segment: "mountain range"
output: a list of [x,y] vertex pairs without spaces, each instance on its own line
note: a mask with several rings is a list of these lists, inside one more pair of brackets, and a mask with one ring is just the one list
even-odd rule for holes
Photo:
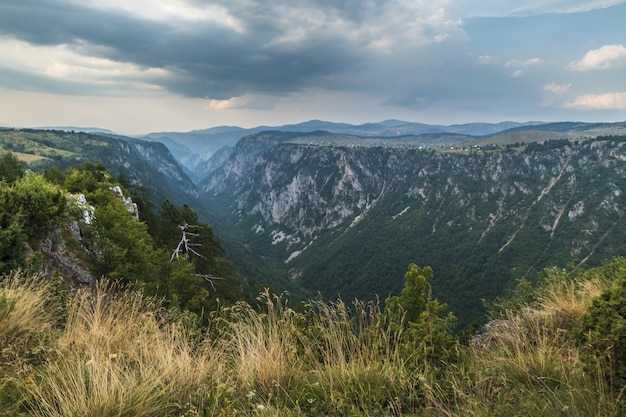
[[[395,136],[451,133],[475,136],[483,136],[496,133],[518,127],[541,125],[543,122],[528,122],[524,123],[512,122],[503,122],[494,124],[486,123],[473,123],[445,126],[393,120],[357,125],[330,122],[318,120],[311,120],[303,123],[278,126],[259,126],[252,128],[243,128],[235,126],[223,126],[202,130],[196,130],[184,133],[178,132],[156,132],[142,136],[142,138],[168,143],[172,145],[176,143],[185,146],[190,153],[193,148],[197,154],[206,159],[223,146],[234,146],[238,140],[247,135],[267,131],[310,132],[319,130],[334,133],[339,133],[356,136],[369,137],[391,137]],[[183,148],[176,148],[177,153]]]
[[[243,128],[235,126],[223,126],[187,132],[156,132],[138,137],[164,143],[193,177],[196,170],[200,174],[195,176],[198,180],[210,170],[206,166],[210,157],[223,147],[231,148],[244,136],[265,131],[304,132],[322,131],[365,138],[386,138],[414,136],[419,138],[408,141],[413,143],[432,142],[433,138],[438,138],[447,145],[472,140],[490,141],[494,142],[511,140],[516,141],[533,141],[565,137],[578,137],[583,136],[594,137],[601,135],[624,133],[624,123],[599,123],[565,122],[550,123],[535,121],[526,122],[472,123],[448,125],[435,125],[397,120],[388,120],[380,122],[357,125],[314,120],[301,123],[278,126],[259,126],[252,128]],[[537,132],[542,134],[535,138]]]
[[403,273],[410,262],[434,268],[433,292],[457,314],[461,327],[484,319],[483,299],[493,299],[513,289],[520,278],[539,280],[544,267],[581,268],[626,252],[624,209],[626,205],[626,123],[530,123],[472,124],[442,127],[391,121],[356,126],[313,121],[269,130],[225,127],[187,133],[152,134],[142,138],[126,138],[109,133],[91,134],[79,132],[31,130],[0,130],[0,145],[39,167],[78,164],[87,160],[101,160],[112,172],[125,176],[133,185],[149,188],[155,205],[166,199],[189,204],[214,229],[242,278],[252,285],[290,291],[295,298],[316,296],[369,299],[399,292]]

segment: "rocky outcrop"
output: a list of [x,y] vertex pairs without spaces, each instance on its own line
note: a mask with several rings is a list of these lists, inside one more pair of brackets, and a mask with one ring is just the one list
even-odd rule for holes
[[[83,212],[81,219],[56,228],[50,232],[38,242],[39,251],[44,255],[40,273],[46,276],[62,276],[66,282],[73,286],[91,286],[97,281],[89,269],[89,259],[94,255],[83,239],[84,229],[90,227],[97,215],[95,208],[89,204],[83,193],[68,196],[68,204],[73,205]],[[125,197],[120,186],[111,187],[111,192],[124,203],[124,205],[137,221],[139,221],[139,214],[137,206],[130,197]],[[32,255],[34,251],[29,248],[28,252]]]
[[326,147],[271,143],[266,140],[246,149],[241,146],[226,164],[205,183],[204,192],[226,199],[239,224],[243,224],[256,234],[266,234],[273,243],[286,242],[289,250],[302,250],[317,236],[327,231],[353,226],[360,221],[378,204],[389,207],[402,201],[402,206],[390,218],[401,212],[405,216],[428,206],[432,233],[443,227],[458,223],[476,229],[478,244],[502,223],[509,223],[508,237],[497,247],[503,251],[525,226],[536,209],[541,210],[540,226],[554,238],[556,230],[574,222],[588,234],[577,236],[569,245],[571,255],[590,250],[593,243],[587,237],[600,232],[592,218],[584,215],[585,210],[595,211],[595,217],[612,213],[621,218],[623,213],[624,185],[611,180],[587,189],[596,169],[606,169],[610,177],[619,180],[624,170],[622,160],[626,154],[625,143],[592,142],[576,147],[568,145],[555,149],[532,152],[478,152],[459,154],[390,148],[370,148]]
[[[39,241],[39,249],[44,255],[43,263],[41,269],[41,273],[47,276],[62,276],[66,282],[73,286],[94,285],[96,278],[91,273],[84,259],[88,254],[87,250],[81,244],[82,239],[80,233],[78,222],[73,222],[69,227],[67,231],[71,233],[63,233],[62,229],[58,228],[52,231],[44,238]],[[80,247],[84,253],[82,259],[75,253],[68,249],[68,244],[67,239],[73,239],[75,247]]]

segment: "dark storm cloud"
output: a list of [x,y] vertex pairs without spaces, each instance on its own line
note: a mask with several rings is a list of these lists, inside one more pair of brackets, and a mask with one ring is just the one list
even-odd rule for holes
[[38,45],[66,45],[80,54],[106,58],[119,62],[132,63],[141,67],[166,69],[174,76],[162,78],[160,84],[172,92],[190,97],[225,99],[247,93],[279,94],[299,90],[313,82],[322,83],[324,78],[337,73],[349,71],[360,59],[347,41],[322,31],[315,33],[308,31],[298,40],[280,42],[280,38],[290,36],[299,29],[286,20],[267,14],[273,11],[260,4],[254,4],[259,10],[231,7],[244,20],[245,30],[239,32],[228,26],[215,21],[187,22],[183,25],[144,19],[117,11],[103,11],[67,2],[36,0],[21,0],[14,2],[3,2],[0,17],[0,34]]

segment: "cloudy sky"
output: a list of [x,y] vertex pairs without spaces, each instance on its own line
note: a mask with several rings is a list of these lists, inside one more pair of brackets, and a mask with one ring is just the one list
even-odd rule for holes
[[477,121],[625,121],[626,113],[626,0],[147,0],[0,0],[0,125],[25,126],[95,126],[129,134],[157,131],[185,131],[221,125],[255,126],[293,123],[314,119],[356,124],[393,118],[417,122],[450,124]]

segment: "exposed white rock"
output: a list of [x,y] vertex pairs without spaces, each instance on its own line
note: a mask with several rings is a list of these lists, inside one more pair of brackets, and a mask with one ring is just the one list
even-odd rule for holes
[[392,216],[392,219],[395,220],[399,217],[406,213],[410,208],[410,206],[408,206],[405,208],[400,212],[395,215]]

